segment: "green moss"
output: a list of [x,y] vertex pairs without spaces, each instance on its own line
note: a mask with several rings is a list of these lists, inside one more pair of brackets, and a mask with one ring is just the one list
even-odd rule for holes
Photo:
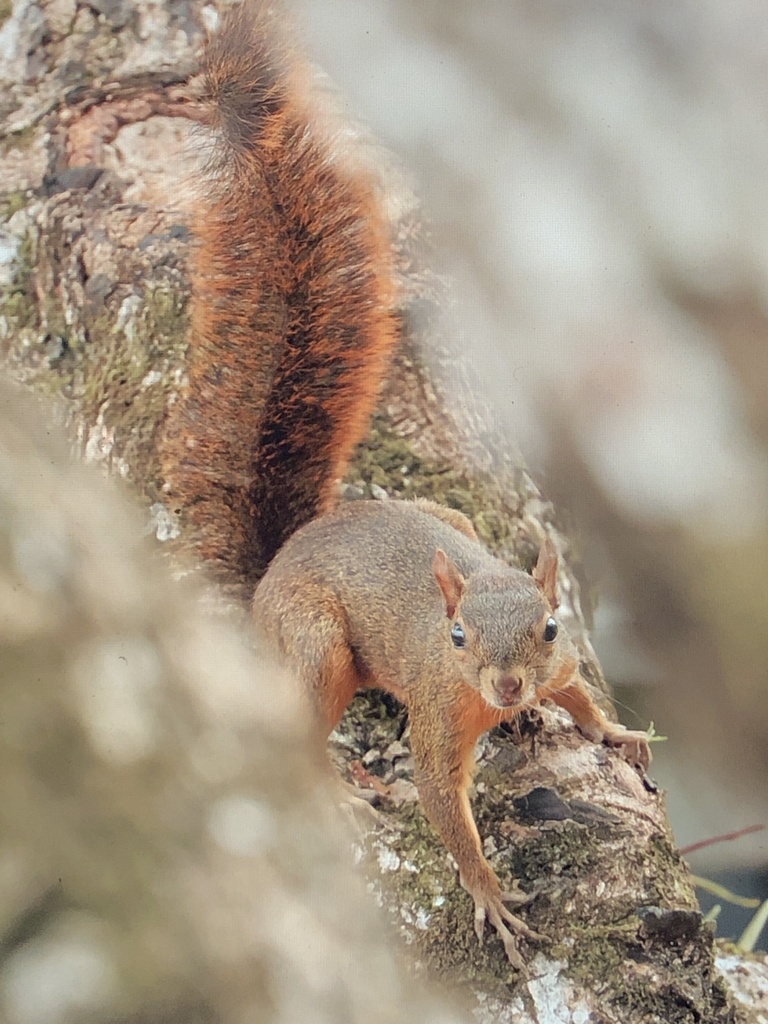
[[27,327],[37,327],[37,309],[23,289],[13,287],[4,299],[0,301],[0,309],[2,313],[10,322],[11,330],[21,330]]
[[16,255],[14,275],[12,283],[4,295],[0,296],[0,312],[8,321],[9,335],[28,328],[36,328],[40,325],[37,301],[33,286],[33,274],[36,258],[36,242],[31,232],[23,237]]
[[397,905],[428,914],[427,928],[411,930],[420,953],[436,975],[459,986],[470,982],[503,999],[515,988],[521,977],[509,964],[500,941],[490,926],[486,926],[484,942],[480,944],[474,930],[474,910],[472,898],[461,888],[456,871],[450,863],[444,847],[418,806],[399,812],[398,825],[402,824],[402,832],[398,831],[398,854],[402,860],[414,865],[418,870],[400,872]]
[[6,221],[16,213],[25,207],[26,201],[24,193],[18,191],[7,194],[0,198],[0,221]]
[[100,411],[110,411],[110,421],[119,420],[128,413],[136,392],[149,368],[148,353],[133,345],[127,344],[124,332],[111,329],[106,317],[101,317],[94,321],[91,331],[91,336],[99,338],[100,360],[92,361],[81,396],[82,410],[86,421],[94,423]]
[[[14,150],[23,150],[29,146],[37,137],[37,126],[35,122],[16,131],[8,132],[0,136],[0,153],[5,153]],[[0,0],[0,5],[3,1],[4,0]]]
[[[593,896],[584,889],[585,880],[610,876],[612,825],[583,826],[569,821],[550,824],[489,858],[504,886],[518,879],[523,890],[538,893],[529,905],[516,911],[531,927],[553,940],[540,948],[535,941],[520,944],[526,958],[540,950],[567,965],[567,974],[588,988],[604,991],[607,1006],[657,1014],[659,1019],[681,1022],[693,1019],[685,1005],[686,984],[693,984],[707,958],[711,959],[712,935],[706,927],[691,938],[653,949],[653,960],[665,974],[660,986],[631,965],[644,959],[637,908],[607,900],[603,909],[593,906]],[[461,888],[444,850],[418,808],[412,810],[397,850],[401,857],[418,865],[421,870],[401,878],[398,899],[402,905],[424,908],[430,915],[428,928],[414,935],[420,950],[440,975],[459,983],[472,979],[500,999],[516,988],[522,980],[507,962],[500,941],[487,926],[485,943],[479,947],[474,933],[472,900]],[[666,891],[672,902],[663,905],[687,907],[689,891],[670,882],[678,857],[661,835],[648,845],[649,858],[639,858],[638,865],[648,884],[648,903]],[[500,809],[506,798],[497,794],[483,773],[487,791],[474,802],[480,835],[489,836],[492,823],[505,820]],[[713,1021],[722,1019],[723,996],[707,984],[698,994],[696,1006],[705,1006]],[[613,989],[605,989],[607,978],[617,979]],[[653,878],[657,870],[662,878],[658,886]],[[622,864],[622,872],[636,868]],[[654,1019],[641,1013],[639,1020]]]
[[553,954],[568,963],[568,975],[576,981],[589,987],[594,987],[595,982],[608,976],[613,976],[626,956],[628,941],[636,934],[638,923],[636,919],[622,928],[615,925],[595,925],[583,928],[570,928],[568,945],[561,944],[553,949]]
[[[601,991],[605,1006],[614,1010],[619,1020],[628,1017],[641,1022],[662,1020],[671,1024],[687,1024],[702,1020],[725,1023],[732,1020],[724,986],[714,977],[712,929],[704,924],[690,933],[666,938],[644,936],[637,908],[626,908],[625,918],[616,917],[622,911],[615,904],[605,907],[614,919],[589,921],[579,928],[569,927],[567,940],[552,949],[553,955],[568,962],[568,975],[588,989]],[[657,837],[648,845],[649,858],[641,859],[638,865],[648,883],[648,901],[654,899],[654,873],[658,865],[662,877],[667,879],[676,859],[663,837]],[[666,906],[687,908],[673,897],[681,895],[675,886],[668,889],[674,900]],[[622,871],[631,873],[635,868],[631,863],[622,865]],[[611,978],[611,989],[605,988],[606,978]],[[645,970],[646,963],[653,963],[653,971]]]
[[152,349],[166,349],[169,343],[181,355],[187,348],[188,317],[186,310],[187,297],[166,282],[145,295],[140,319],[141,333]]
[[513,846],[510,852],[510,874],[522,880],[524,889],[542,879],[557,879],[560,894],[568,880],[575,880],[589,873],[600,863],[600,843],[594,829],[579,825],[571,821],[556,823],[541,831],[538,837],[518,846]]
[[695,945],[686,955],[649,973],[638,970],[633,977],[633,983],[624,987],[610,999],[610,1003],[622,1016],[627,1015],[640,1022],[663,1021],[667,1024],[698,1024],[702,1021],[712,1024],[733,1024],[736,1018],[728,1001],[727,989],[721,980],[713,978],[711,972],[704,968],[697,956],[698,949]]
[[15,278],[18,283],[17,287],[23,287],[28,291],[29,285],[29,280],[33,271],[37,256],[37,248],[32,234],[28,233],[22,239],[16,257],[16,264],[17,268]]
[[644,850],[636,852],[639,867],[644,870],[649,894],[648,902],[655,905],[681,908],[698,909],[698,902],[688,872],[685,868],[681,856],[667,835],[657,834],[652,837],[650,842]]
[[10,16],[12,12],[12,6],[13,8],[12,0],[0,0],[0,24],[6,21]]
[[96,423],[101,415],[106,428],[114,434],[118,452],[131,468],[133,482],[142,490],[150,492],[157,475],[155,437],[163,418],[172,381],[168,363],[181,359],[187,343],[186,297],[165,283],[142,297],[134,311],[126,313],[117,326],[107,314],[93,322],[90,332],[87,371],[82,374],[83,385],[78,393],[81,414],[86,422]]
[[[484,942],[480,945],[474,931],[474,912],[472,899],[461,887],[442,844],[417,805],[407,812],[398,837],[398,855],[419,868],[413,873],[402,872],[398,880],[397,905],[423,909],[429,916],[428,928],[413,933],[419,951],[439,975],[456,983],[477,982],[489,992],[503,998],[516,988],[522,979],[508,962],[501,943],[490,925],[486,925]],[[490,858],[502,884],[509,886],[518,878],[524,891],[535,891],[543,880],[554,879],[557,894],[554,900],[547,898],[547,885],[530,904],[515,910],[532,928],[555,939],[563,931],[562,902],[575,889],[577,881],[594,866],[598,857],[599,842],[588,830],[569,822],[561,829],[545,831]],[[590,956],[600,967],[594,972],[597,976],[618,961],[622,953],[612,942],[613,928],[600,937],[596,947],[589,943]],[[557,954],[559,948],[527,941],[520,943],[524,956],[531,957],[538,949]],[[490,808],[481,800],[477,814],[481,835],[487,834],[481,821]]]

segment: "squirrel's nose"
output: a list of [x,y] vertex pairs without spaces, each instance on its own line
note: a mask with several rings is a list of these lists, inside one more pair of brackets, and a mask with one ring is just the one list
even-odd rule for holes
[[523,678],[518,675],[513,674],[500,677],[495,686],[496,693],[500,704],[504,706],[511,706],[519,700],[523,687]]

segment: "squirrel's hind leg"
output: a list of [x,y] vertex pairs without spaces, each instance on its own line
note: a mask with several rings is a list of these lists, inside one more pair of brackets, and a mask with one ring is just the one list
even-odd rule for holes
[[311,657],[300,666],[299,675],[317,716],[318,723],[325,738],[337,725],[361,684],[354,663],[353,655],[345,636],[335,620],[322,618],[312,625],[309,632],[315,634],[322,644],[312,648]]
[[315,713],[318,725],[324,738],[335,728],[348,705],[361,685],[348,637],[347,618],[343,607],[335,595],[319,584],[303,580],[281,580],[277,587],[271,587],[268,575],[256,591],[253,606],[253,615],[257,628],[264,632],[277,651],[281,661],[303,688]]
[[[320,585],[303,583],[295,588],[295,596],[276,605],[266,594],[262,601],[258,589],[254,607],[254,616],[268,632],[274,628],[283,661],[303,688],[314,712],[319,731],[324,741],[338,723],[355,694],[363,685],[355,666],[353,653],[348,639],[346,614],[338,599]],[[339,777],[340,805],[355,826],[378,819],[378,814],[358,788]]]

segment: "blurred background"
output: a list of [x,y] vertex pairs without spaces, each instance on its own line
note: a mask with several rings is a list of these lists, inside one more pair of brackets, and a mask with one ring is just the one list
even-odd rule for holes
[[[768,529],[767,525],[768,363],[768,16],[757,0],[613,3],[542,0],[295,0],[309,47],[385,143],[401,155],[432,222],[441,270],[456,282],[445,331],[481,373],[482,386],[511,442],[520,445],[545,494],[557,503],[594,610],[594,641],[629,726],[653,724],[666,741],[655,745],[654,774],[666,789],[680,847],[768,821],[768,627]],[[756,831],[735,841],[715,843],[689,855],[694,872],[764,901],[768,895],[768,833]],[[737,937],[755,911],[723,906],[719,933]],[[704,908],[717,901],[701,892]]]

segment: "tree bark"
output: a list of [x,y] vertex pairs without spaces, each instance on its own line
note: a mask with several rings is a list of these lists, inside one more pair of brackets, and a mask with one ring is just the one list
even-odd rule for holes
[[[14,376],[47,393],[64,396],[82,453],[131,481],[153,513],[158,537],[174,535],[173,516],[163,509],[156,445],[165,410],[183,374],[187,323],[187,213],[203,157],[193,129],[197,115],[196,59],[209,9],[199,2],[76,5],[73,0],[18,4],[0,29],[0,44],[12,56],[5,66],[3,113],[0,335],[3,355]],[[417,808],[400,715],[375,698],[355,703],[335,738],[335,756],[360,779],[377,775],[383,785],[379,824],[361,840],[362,854],[376,892],[409,944],[421,969],[454,984],[479,1020],[747,1021],[749,999],[735,999],[716,967],[712,931],[701,919],[686,865],[676,852],[661,795],[645,784],[616,754],[580,739],[564,714],[545,708],[515,735],[499,733],[482,743],[475,812],[488,855],[504,882],[517,878],[535,896],[526,919],[550,941],[526,947],[531,973],[526,979],[511,970],[494,935],[478,947],[470,907],[443,848]],[[347,486],[441,499],[471,514],[484,540],[518,563],[528,566],[545,535],[569,553],[553,507],[539,492],[519,458],[504,448],[456,357],[439,341],[442,286],[423,263],[418,212],[391,162],[384,173],[385,189],[401,198],[392,208],[403,282],[403,348],[373,433]],[[602,672],[590,645],[576,577],[565,557],[561,577],[564,616],[583,653],[583,673],[597,691],[606,692]],[[766,966],[738,961],[735,970],[768,973]],[[434,373],[434,365],[451,363],[451,374]]]

